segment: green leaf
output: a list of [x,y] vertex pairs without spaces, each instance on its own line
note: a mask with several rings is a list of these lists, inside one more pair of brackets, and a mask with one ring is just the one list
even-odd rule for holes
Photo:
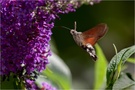
[[107,61],[104,54],[102,50],[98,44],[96,44],[96,48],[98,59],[95,63],[95,82],[94,86],[95,84],[94,88],[95,90],[98,89],[104,88],[104,86],[103,86],[105,83],[105,78],[107,65]]
[[46,67],[48,67],[47,70],[43,71],[42,74],[42,75],[46,76],[46,79],[52,82],[53,82],[54,85],[59,87],[57,88],[60,89],[65,89],[63,90],[67,89],[71,89],[71,74],[69,69],[66,64],[62,61],[62,59],[57,56],[57,55],[53,53],[51,57],[49,58],[50,64]]
[[126,61],[134,64],[135,64],[135,58],[130,58]]
[[117,89],[122,90],[134,90],[135,86],[135,81],[130,78],[127,74],[122,74],[119,79],[115,82],[113,86],[113,90],[119,90]]
[[[15,85],[13,77],[9,77],[9,79],[7,80],[2,81],[0,87],[0,89],[15,89],[15,88],[14,85],[15,87],[14,83]],[[8,84],[8,88],[7,86]]]
[[112,87],[114,83],[118,78],[121,71],[121,68],[122,66],[129,57],[134,53],[135,53],[135,45],[130,47],[129,47],[122,50],[117,54],[113,57],[109,64],[107,68],[107,75],[106,73],[107,81],[107,89],[110,88],[108,89],[112,88]]
[[[25,87],[23,81],[18,79],[17,77],[13,77],[15,76],[11,74],[10,76],[3,81],[1,81],[0,85],[1,83],[0,88],[1,89],[3,90],[4,88],[5,90],[8,89],[14,89],[12,90],[19,89],[24,89]],[[2,76],[1,77],[2,79]]]

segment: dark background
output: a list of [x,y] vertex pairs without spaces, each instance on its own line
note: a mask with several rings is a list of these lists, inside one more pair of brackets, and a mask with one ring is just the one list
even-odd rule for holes
[[[60,19],[55,20],[55,26],[65,26],[69,28],[74,28],[74,21],[78,22],[77,23],[77,31],[81,31],[82,32],[87,30],[91,28],[100,23],[105,23],[108,25],[109,29],[107,33],[98,43],[101,47],[108,61],[108,63],[115,54],[113,44],[115,44],[118,50],[119,51],[124,48],[128,47],[134,44],[134,1],[103,1],[101,2],[92,6],[90,5],[84,5],[79,8],[74,12],[68,14],[60,15]],[[74,41],[70,33],[70,31],[62,28],[58,28],[54,27],[52,33],[53,31],[52,39],[55,43],[56,47],[58,51],[58,54],[64,61],[67,64],[71,71],[73,80],[73,87],[81,89],[81,88],[85,88],[85,89],[94,87],[93,86],[94,70],[94,64],[97,62],[92,61],[92,60],[88,53],[79,47]],[[133,71],[132,63],[129,68],[129,72],[133,72]]]

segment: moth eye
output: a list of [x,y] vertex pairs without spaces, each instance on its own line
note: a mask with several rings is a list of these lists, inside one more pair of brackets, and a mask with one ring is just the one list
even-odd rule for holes
[[71,30],[70,32],[72,35],[75,34],[75,30]]

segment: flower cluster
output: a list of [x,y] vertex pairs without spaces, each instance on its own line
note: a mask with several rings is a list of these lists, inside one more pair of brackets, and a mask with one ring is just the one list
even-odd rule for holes
[[42,84],[42,88],[45,90],[58,90],[50,84],[46,82],[43,82]]
[[28,79],[27,79],[25,83],[26,83],[26,88],[29,90],[40,90],[39,87],[34,83],[36,82]]
[[32,89],[33,90],[57,90],[57,88],[52,86],[52,85],[46,82],[40,82],[42,83],[40,88],[35,82],[30,80],[26,80],[26,88],[30,90]]
[[1,42],[1,55],[0,64],[1,66],[0,75],[10,75],[11,72],[20,77],[25,76],[30,76],[34,74],[34,78],[35,77],[37,76],[37,72],[40,72],[45,69],[47,64],[48,64],[48,59],[46,58],[51,55],[50,51],[50,47],[49,43],[50,39],[52,33],[51,30],[54,26],[54,21],[57,17],[58,19],[58,14],[64,14],[70,12],[74,12],[76,8],[80,6],[82,3],[87,2],[91,2],[96,3],[100,0],[50,0],[4,0],[0,0],[1,7],[0,10],[1,20],[0,24],[1,32],[0,38]]

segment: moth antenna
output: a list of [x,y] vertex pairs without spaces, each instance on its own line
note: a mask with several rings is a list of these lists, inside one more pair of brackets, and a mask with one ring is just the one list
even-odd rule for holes
[[75,20],[74,25],[74,30],[76,30],[76,25],[77,25]]

